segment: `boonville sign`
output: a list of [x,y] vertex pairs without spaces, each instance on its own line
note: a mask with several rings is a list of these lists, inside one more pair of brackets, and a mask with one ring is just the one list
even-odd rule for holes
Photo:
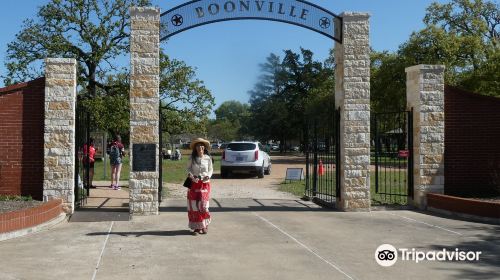
[[207,15],[216,15],[222,12],[228,13],[232,13],[236,11],[241,12],[250,12],[250,8],[253,6],[253,11],[261,12],[274,13],[281,15],[284,15],[295,18],[298,17],[303,20],[306,20],[307,15],[309,12],[309,10],[305,8],[298,8],[292,4],[279,2],[278,3],[271,1],[227,1],[221,6],[217,3],[211,3],[204,7],[200,6],[196,7],[195,10],[198,17],[201,18]]
[[301,0],[256,0],[252,1],[248,0],[196,0],[185,3],[167,11],[161,15],[161,41],[173,35],[192,28],[203,25],[222,21],[256,19],[282,22],[299,26],[312,30],[335,40],[341,42],[341,25],[342,18],[327,10],[314,4]]

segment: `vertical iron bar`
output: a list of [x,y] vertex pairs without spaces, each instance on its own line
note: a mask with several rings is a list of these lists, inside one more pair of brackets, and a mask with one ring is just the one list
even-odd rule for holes
[[414,156],[413,149],[413,106],[408,113],[407,111],[408,117],[408,134],[407,132],[408,138],[408,144],[409,156],[407,160],[408,162],[408,171],[407,169],[408,177],[408,190],[410,198],[413,199],[414,197],[414,189],[413,191],[414,183],[414,173],[413,175],[414,162],[413,164],[414,159],[413,154]]
[[75,203],[75,208],[79,207],[80,192],[79,185],[79,171],[80,165],[79,160],[80,162],[79,153],[79,141],[80,133],[79,129],[80,129],[79,125],[80,119],[80,111],[78,99],[77,98],[76,113],[76,117],[75,124],[76,122],[75,131],[75,167],[74,177],[75,185],[74,183]]
[[335,160],[336,168],[335,173],[336,195],[339,200],[343,197],[341,197],[340,182],[340,164],[341,160],[340,155],[340,107],[336,110],[335,117],[336,117],[335,124],[336,124],[335,131]]
[[309,153],[309,145],[310,145],[308,137],[309,137],[309,131],[308,133],[309,127],[309,120],[307,119],[305,120],[304,135],[304,150],[306,158],[306,168],[305,172],[306,180],[305,192],[307,197],[310,197],[310,184],[309,179],[310,181],[309,166],[310,162]]
[[163,173],[163,166],[162,168],[163,162],[162,152],[163,148],[162,130],[162,118],[161,103],[160,101],[159,108],[159,121],[158,125],[159,131],[159,153],[158,158],[159,162],[158,167],[159,171],[158,186],[158,199],[159,205],[162,201],[163,181],[162,175]]
[[379,161],[380,143],[380,139],[378,127],[378,115],[374,113],[375,138],[375,193],[378,194],[379,192]]
[[86,111],[86,120],[85,125],[86,139],[87,149],[86,162],[85,167],[87,176],[86,181],[86,196],[87,198],[90,194],[89,195],[90,189],[90,173],[89,175],[90,167],[90,144],[89,146],[90,138],[90,112]]
[[318,142],[317,131],[317,122],[315,118],[314,121],[314,138],[313,157],[314,157],[313,162],[313,191],[312,189],[313,195],[311,196],[316,197],[317,193],[317,182],[318,178],[317,174],[318,168],[317,170],[318,164],[318,151],[317,146]]

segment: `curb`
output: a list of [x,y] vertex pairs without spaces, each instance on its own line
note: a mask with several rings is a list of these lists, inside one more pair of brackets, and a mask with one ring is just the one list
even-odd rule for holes
[[448,210],[441,209],[428,206],[426,210],[427,210],[432,213],[435,213],[446,216],[447,218],[451,218],[460,219],[471,222],[487,223],[491,224],[500,225],[500,219],[494,218],[485,217],[473,215],[456,212]]
[[3,233],[0,234],[0,242],[6,240],[24,236],[33,233],[41,231],[45,229],[48,229],[60,223],[65,220],[66,220],[66,215],[65,213],[61,213],[56,217],[44,223],[28,228],[26,228],[14,231]]

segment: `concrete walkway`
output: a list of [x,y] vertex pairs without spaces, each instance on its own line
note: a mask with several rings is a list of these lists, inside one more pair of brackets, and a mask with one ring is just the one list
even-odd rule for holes
[[[375,211],[368,213],[349,213],[326,210],[300,200],[230,199],[217,199],[210,201],[213,220],[208,235],[192,236],[187,229],[187,218],[184,199],[171,199],[163,202],[159,216],[135,217],[130,221],[80,222],[61,223],[53,228],[20,238],[0,242],[0,280],[21,279],[192,279],[254,279],[258,280],[271,279],[441,279],[500,279],[500,226],[452,220],[411,211]],[[375,261],[375,249],[384,242],[399,248],[413,248],[424,251],[450,249],[482,251],[478,262],[398,261],[391,267],[381,267]]]

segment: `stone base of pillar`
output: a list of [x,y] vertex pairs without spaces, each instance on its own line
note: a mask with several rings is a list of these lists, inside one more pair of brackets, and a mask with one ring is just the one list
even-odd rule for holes
[[131,215],[139,215],[143,216],[150,215],[159,215],[158,207],[159,209],[158,196],[158,178],[149,179],[151,178],[142,178],[140,179],[129,179],[130,194],[130,198],[129,207]]
[[337,208],[338,210],[346,212],[370,212],[371,202],[369,199],[360,199],[342,200],[338,200],[338,198],[336,202]]
[[414,199],[408,198],[408,205],[411,205],[421,210],[426,210],[427,208],[427,193],[431,193],[444,194],[444,190],[441,186],[437,186],[434,188],[426,188],[425,190],[421,189],[416,189],[414,192]]

